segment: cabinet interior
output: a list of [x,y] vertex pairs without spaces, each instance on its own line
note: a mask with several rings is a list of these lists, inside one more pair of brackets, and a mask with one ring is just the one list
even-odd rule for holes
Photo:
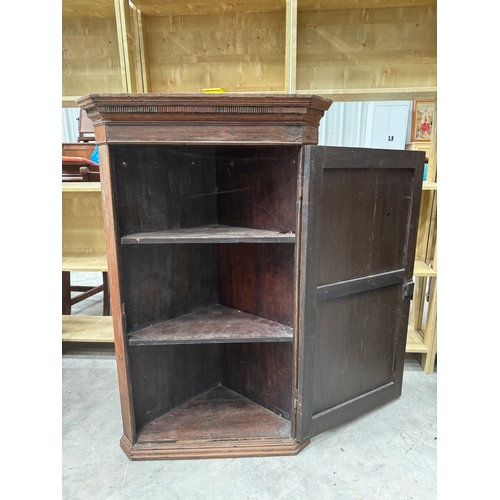
[[114,185],[118,236],[120,243],[119,262],[122,279],[120,286],[129,347],[135,417],[139,441],[207,439],[291,437],[292,415],[297,252],[296,247],[298,190],[300,159],[298,146],[223,146],[115,145],[110,147],[111,171]]

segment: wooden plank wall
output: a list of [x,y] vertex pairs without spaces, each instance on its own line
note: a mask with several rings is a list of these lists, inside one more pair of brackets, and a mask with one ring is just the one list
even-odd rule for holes
[[281,12],[220,14],[204,15],[191,15],[145,16],[151,80],[150,92],[200,92],[203,88],[220,87],[232,92],[245,91],[284,91],[285,55],[285,25],[286,15],[284,10]]
[[116,21],[113,17],[101,19],[70,19],[62,21],[62,90],[63,96],[79,96],[92,93],[122,92],[122,85],[120,63],[120,58],[117,34]]
[[435,87],[437,83],[436,69],[437,49],[436,6],[399,8],[299,11],[297,33],[297,88],[301,90],[314,90],[320,93],[383,89],[388,91],[407,89]]
[[203,0],[179,1],[137,0],[131,5],[125,0],[63,0],[63,106],[74,106],[74,97],[90,93],[125,92],[200,92],[203,88],[222,87],[229,92],[269,92],[316,93],[340,101],[407,99],[435,99],[437,84],[437,0],[278,0],[271,2],[260,0],[241,0],[221,3]]

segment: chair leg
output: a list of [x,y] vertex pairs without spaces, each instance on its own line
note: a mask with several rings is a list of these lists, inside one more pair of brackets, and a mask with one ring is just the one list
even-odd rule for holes
[[110,294],[108,278],[108,272],[104,272],[102,273],[103,281],[103,315],[105,316],[109,316],[110,314]]
[[71,315],[71,286],[70,271],[62,271],[62,315]]

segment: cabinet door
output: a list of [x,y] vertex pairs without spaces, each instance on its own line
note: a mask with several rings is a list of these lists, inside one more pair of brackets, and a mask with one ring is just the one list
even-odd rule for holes
[[304,151],[304,172],[302,212],[299,341],[298,360],[299,372],[297,402],[297,438],[304,439],[351,420],[400,395],[401,391],[409,310],[424,157],[422,152],[319,146],[305,146]]

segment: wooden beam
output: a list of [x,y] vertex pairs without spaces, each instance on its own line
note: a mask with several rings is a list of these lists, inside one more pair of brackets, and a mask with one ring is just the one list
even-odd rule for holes
[[297,58],[297,6],[298,0],[286,0],[286,43],[285,66],[285,93],[296,93],[296,76],[297,70],[296,66]]
[[115,0],[116,19],[120,60],[120,65],[121,71],[123,92],[129,93],[132,92],[137,92],[136,75],[134,60],[134,39],[132,35],[132,28],[130,16],[129,4],[127,0]]

